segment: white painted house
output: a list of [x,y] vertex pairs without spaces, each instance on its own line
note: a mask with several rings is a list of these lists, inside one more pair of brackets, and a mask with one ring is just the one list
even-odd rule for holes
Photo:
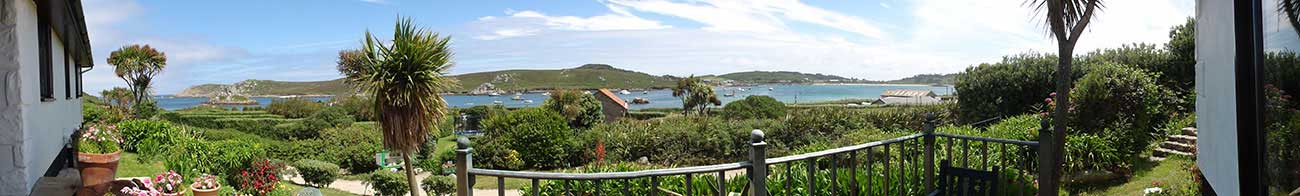
[[71,151],[65,151],[71,142],[71,137],[81,124],[81,74],[92,68],[92,59],[81,2],[77,0],[0,0],[0,153],[0,195],[29,195],[39,179],[69,166],[73,155]]

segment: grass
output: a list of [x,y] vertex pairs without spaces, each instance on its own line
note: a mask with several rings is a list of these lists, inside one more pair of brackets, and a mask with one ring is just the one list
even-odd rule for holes
[[117,171],[116,177],[120,178],[125,177],[146,177],[153,176],[166,170],[162,162],[158,161],[150,163],[142,163],[138,160],[139,154],[127,152],[122,152]]
[[1195,162],[1194,160],[1178,156],[1174,156],[1162,162],[1155,162],[1141,161],[1134,166],[1135,170],[1135,174],[1126,181],[1080,187],[1075,188],[1071,195],[1142,195],[1144,189],[1157,186],[1152,183],[1158,181],[1160,188],[1171,195],[1195,195],[1197,193],[1189,191],[1197,188],[1198,184],[1193,181],[1190,168]]
[[[497,190],[497,178],[489,176],[479,176],[475,178],[474,189],[482,189]],[[510,178],[504,178],[505,189],[520,189],[527,186],[531,186],[531,181],[526,179]]]

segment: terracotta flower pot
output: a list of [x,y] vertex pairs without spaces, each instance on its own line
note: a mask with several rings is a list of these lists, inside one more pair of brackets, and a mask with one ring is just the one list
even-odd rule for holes
[[89,191],[95,195],[102,195],[108,192],[111,187],[110,182],[114,181],[121,151],[117,152],[104,154],[84,153],[77,153],[78,168],[81,174],[82,181],[84,190]]
[[217,196],[220,188],[219,184],[217,187],[210,189],[202,189],[195,187],[193,183],[191,187],[194,196]]

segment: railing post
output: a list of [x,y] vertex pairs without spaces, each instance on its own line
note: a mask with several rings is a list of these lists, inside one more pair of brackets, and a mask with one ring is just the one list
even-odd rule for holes
[[751,196],[767,196],[768,192],[766,186],[766,179],[768,170],[768,166],[766,163],[766,148],[767,144],[764,140],[765,134],[760,130],[756,129],[751,131],[751,146],[749,160],[751,164],[747,172],[749,176],[750,189]]
[[935,155],[934,151],[935,147],[935,138],[934,133],[936,126],[937,116],[933,113],[926,113],[923,131],[924,151],[924,168],[923,173],[924,183],[924,193],[927,194],[934,191],[935,165]]
[[464,136],[460,136],[457,140],[456,159],[456,182],[457,196],[472,196],[471,179],[468,171],[472,166],[472,154],[471,156],[472,149],[470,146],[470,142],[468,138]]
[[1038,186],[1038,195],[1058,195],[1057,183],[1059,178],[1057,172],[1055,155],[1062,152],[1056,152],[1056,145],[1058,145],[1054,139],[1051,127],[1046,117],[1040,123],[1039,137],[1038,140],[1039,144],[1038,155],[1039,166],[1036,179]]

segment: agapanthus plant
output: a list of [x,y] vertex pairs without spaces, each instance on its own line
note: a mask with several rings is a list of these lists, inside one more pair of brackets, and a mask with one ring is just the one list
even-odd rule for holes
[[206,190],[215,189],[219,187],[220,183],[216,176],[208,174],[204,174],[199,177],[194,179],[193,188]]
[[78,140],[78,152],[85,153],[104,154],[118,152],[122,149],[120,146],[123,141],[115,126],[111,125],[93,124],[88,124],[83,127],[84,129]]

